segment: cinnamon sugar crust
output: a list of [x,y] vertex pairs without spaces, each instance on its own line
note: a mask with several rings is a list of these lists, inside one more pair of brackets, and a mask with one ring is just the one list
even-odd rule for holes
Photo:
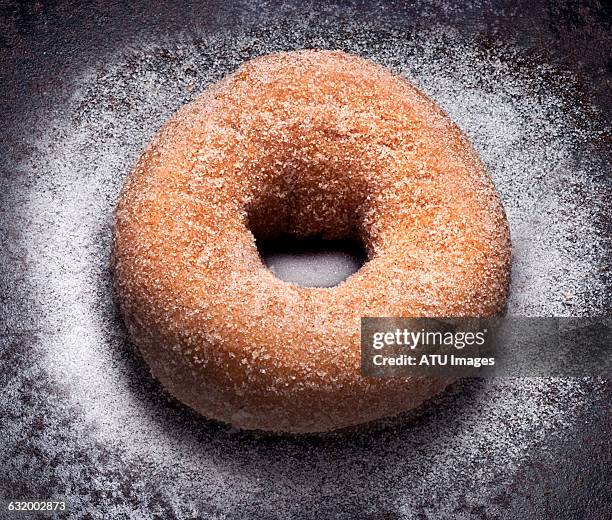
[[[491,316],[504,311],[510,273],[510,237],[503,207],[485,168],[459,129],[435,104],[404,79],[363,58],[334,51],[301,51],[264,56],[244,64],[237,72],[213,86],[173,116],[151,141],[127,180],[116,208],[113,249],[116,290],[129,334],[153,372],[171,394],[204,415],[242,428],[301,433],[332,430],[411,410],[451,382],[444,379],[367,379],[360,374],[360,316]],[[254,239],[283,233],[330,238],[358,237],[365,245],[369,258],[360,270],[334,288],[305,288],[278,280],[262,263]]]

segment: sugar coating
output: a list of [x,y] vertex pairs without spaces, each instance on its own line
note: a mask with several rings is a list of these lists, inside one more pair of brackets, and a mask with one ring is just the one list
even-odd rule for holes
[[[510,238],[503,207],[485,168],[461,132],[435,104],[404,79],[361,57],[335,51],[300,51],[265,56],[243,64],[237,72],[214,85],[172,117],[149,144],[125,184],[116,210],[113,247],[115,282],[128,332],[153,372],[171,394],[204,415],[242,428],[305,433],[331,430],[389,416],[413,408],[448,384],[449,380],[420,378],[400,379],[370,379],[360,376],[359,319],[363,316],[487,316],[500,313],[505,305],[510,273]],[[358,272],[334,288],[305,288],[280,281],[261,262],[253,235],[266,238],[283,233],[332,239],[361,237],[369,259]]]

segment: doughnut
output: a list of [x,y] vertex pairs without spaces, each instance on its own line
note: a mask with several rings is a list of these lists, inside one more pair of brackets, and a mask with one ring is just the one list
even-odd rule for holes
[[[335,51],[306,50],[268,55],[244,63],[236,72],[208,88],[169,119],[149,143],[126,180],[115,211],[112,252],[115,290],[128,335],[153,374],[170,394],[205,417],[239,428],[296,434],[330,431],[396,415],[416,407],[446,387],[452,378],[372,378],[360,374],[360,318],[370,316],[413,317],[496,316],[504,311],[510,276],[510,234],[503,207],[488,172],[460,130],[434,102],[401,77],[364,58]],[[368,258],[362,267],[340,284],[331,288],[302,287],[280,280],[263,264],[255,241],[281,236],[356,239],[362,242]]]

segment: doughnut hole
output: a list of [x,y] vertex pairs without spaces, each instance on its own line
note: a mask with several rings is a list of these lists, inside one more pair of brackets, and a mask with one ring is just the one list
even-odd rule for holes
[[281,280],[305,287],[334,287],[358,271],[367,259],[365,249],[360,241],[352,239],[325,240],[319,237],[297,238],[290,235],[284,235],[274,239],[264,240],[255,240],[258,250],[264,264]]
[[365,196],[365,189],[352,191],[346,190],[344,183],[324,181],[324,177],[313,176],[311,170],[311,175],[301,175],[284,177],[282,185],[267,189],[248,209],[246,223],[254,238],[261,260],[278,279],[304,287],[334,287],[358,271],[368,259],[367,234],[363,233],[361,210]]

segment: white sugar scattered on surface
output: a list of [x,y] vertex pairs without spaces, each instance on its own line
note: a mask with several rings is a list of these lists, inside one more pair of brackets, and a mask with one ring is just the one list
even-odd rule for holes
[[[435,399],[430,406],[403,419],[388,421],[364,433],[323,437],[317,440],[261,439],[199,421],[148,392],[156,389],[125,355],[125,340],[112,302],[108,269],[111,215],[121,185],[137,155],[155,131],[177,108],[246,59],[272,51],[308,47],[338,48],[366,56],[404,75],[437,101],[467,134],[489,168],[505,204],[514,241],[513,280],[508,310],[515,315],[596,315],[602,313],[604,287],[598,276],[604,249],[594,224],[604,202],[589,178],[593,164],[575,160],[598,135],[580,120],[589,118],[584,109],[567,103],[560,85],[548,83],[543,65],[515,66],[519,53],[487,51],[463,41],[459,35],[439,30],[410,36],[395,28],[356,23],[345,29],[340,38],[332,27],[294,24],[291,31],[272,21],[238,32],[144,44],[108,57],[104,66],[83,73],[82,87],[39,144],[39,163],[17,165],[31,181],[23,214],[27,229],[22,238],[31,256],[31,287],[40,305],[40,328],[48,333],[45,339],[46,369],[67,391],[72,404],[80,408],[84,417],[76,430],[81,444],[92,438],[118,451],[123,460],[147,460],[158,477],[158,491],[165,497],[199,495],[219,511],[229,511],[244,497],[251,497],[254,505],[280,517],[312,516],[313,497],[322,494],[342,512],[342,500],[357,501],[364,509],[398,510],[408,517],[417,497],[426,496],[433,483],[450,507],[474,485],[491,485],[500,474],[510,475],[544,436],[556,434],[572,423],[597,391],[597,383],[576,380],[512,379],[464,383]],[[186,515],[189,506],[176,499],[175,512]]]
[[273,252],[265,258],[266,264],[271,271],[279,278],[284,281],[301,285],[307,287],[332,287],[337,285],[359,269],[361,262],[355,256],[345,252],[332,249],[319,251],[308,251],[295,254],[288,252]]

